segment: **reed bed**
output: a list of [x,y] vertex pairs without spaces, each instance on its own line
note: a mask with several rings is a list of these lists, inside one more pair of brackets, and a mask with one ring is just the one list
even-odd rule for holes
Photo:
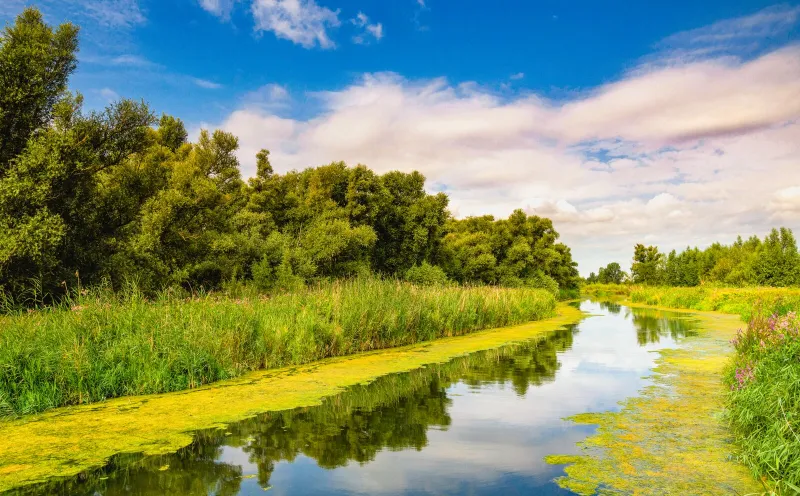
[[544,290],[523,288],[416,286],[401,282],[367,278],[323,284],[295,292],[266,297],[253,294],[240,298],[211,294],[187,299],[166,293],[152,301],[134,290],[122,295],[83,293],[55,307],[0,316],[0,416],[10,416],[34,413],[59,406],[89,403],[114,397],[184,390],[253,371],[308,363],[320,359],[397,346],[537,320],[554,315],[556,303],[552,294]]

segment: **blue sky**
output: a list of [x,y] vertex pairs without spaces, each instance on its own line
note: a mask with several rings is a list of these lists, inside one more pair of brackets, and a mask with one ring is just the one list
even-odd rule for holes
[[799,228],[795,220],[800,210],[800,49],[800,4],[747,1],[602,2],[582,1],[495,2],[424,0],[41,0],[5,0],[0,7],[0,19],[9,20],[26,4],[38,5],[53,24],[68,19],[82,25],[80,65],[71,86],[85,95],[88,107],[98,108],[119,97],[144,98],[157,111],[181,116],[195,134],[201,127],[224,128],[240,136],[243,174],[251,174],[257,148],[271,148],[278,170],[306,167],[341,159],[382,170],[421,170],[429,179],[430,190],[448,190],[456,216],[489,213],[504,217],[515,207],[552,217],[579,260],[583,274],[615,258],[626,265],[634,242],[654,243],[671,248],[731,239],[737,234],[764,234],[773,224]]

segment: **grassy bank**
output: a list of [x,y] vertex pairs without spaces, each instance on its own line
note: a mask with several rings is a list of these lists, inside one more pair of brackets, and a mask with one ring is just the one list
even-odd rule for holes
[[732,341],[736,352],[723,370],[724,380],[728,390],[726,402],[729,422],[740,448],[739,457],[774,494],[789,494],[800,493],[800,320],[795,312],[800,308],[800,290],[791,288],[726,288],[696,287],[690,288],[590,285],[585,288],[585,294],[597,296],[623,295],[633,302],[664,307],[722,312],[738,315],[748,323]]
[[765,315],[777,314],[782,315],[800,308],[800,289],[792,288],[725,288],[701,286],[695,287],[658,287],[622,285],[609,285],[595,284],[585,286],[582,291],[585,295],[598,297],[623,296],[635,303],[640,303],[668,308],[714,311],[739,315],[743,320],[748,321],[754,314]]
[[124,297],[85,295],[63,307],[0,317],[0,411],[7,416],[32,413],[59,406],[94,402],[114,397],[184,390],[256,370],[303,364],[323,358],[403,345],[540,319],[554,315],[555,299],[544,290],[527,289],[418,287],[403,283],[370,279],[358,279],[267,298],[254,297],[235,300],[212,296],[185,300],[166,295],[154,302],[135,294]]
[[736,351],[734,358],[727,368],[725,380],[730,389],[729,398],[729,416],[731,425],[741,447],[740,457],[753,471],[756,476],[771,481],[777,494],[800,494],[800,320],[794,311],[784,315],[754,316],[732,341]]
[[226,426],[264,412],[273,412],[318,405],[326,398],[358,385],[368,383],[386,375],[412,371],[476,352],[545,337],[581,320],[585,316],[574,306],[559,305],[556,317],[505,328],[347,357],[332,358],[311,364],[250,373],[243,377],[224,381],[205,387],[170,394],[118,398],[96,404],[67,407],[17,419],[0,420],[0,493],[13,488],[58,477],[72,477],[88,469],[105,465],[110,457],[118,453],[140,453],[154,455],[170,453],[190,444],[195,431]]

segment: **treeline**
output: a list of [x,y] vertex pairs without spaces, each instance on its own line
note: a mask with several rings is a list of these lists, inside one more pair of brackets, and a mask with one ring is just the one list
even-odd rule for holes
[[257,176],[244,181],[236,155],[238,139],[225,131],[201,132],[197,143],[190,143],[182,120],[166,115],[157,118],[145,103],[122,99],[100,112],[84,112],[82,96],[67,92],[68,77],[76,68],[78,27],[66,23],[54,29],[44,23],[39,10],[28,8],[0,36],[0,291],[7,300],[41,299],[77,288],[103,284],[116,289],[132,283],[145,292],[171,287],[214,289],[239,280],[266,290],[295,288],[313,281],[371,273],[409,279],[417,283],[448,282],[542,287],[552,290],[576,288],[580,278],[568,247],[562,244],[550,220],[517,211],[506,220],[487,216],[457,220],[450,216],[446,194],[427,194],[424,178],[419,172],[378,174],[364,166],[349,167],[341,162],[280,175],[274,171],[266,149],[257,154]]
[[744,241],[740,235],[735,242],[729,245],[715,243],[703,250],[689,247],[680,252],[673,250],[667,254],[659,251],[658,247],[639,244],[635,246],[630,276],[619,270],[619,264],[613,263],[606,268],[601,268],[599,275],[593,273],[586,279],[586,283],[620,283],[626,281],[638,284],[688,287],[710,284],[739,287],[757,286],[787,287],[800,285],[800,256],[795,238],[790,228],[775,228],[762,240],[754,235]]

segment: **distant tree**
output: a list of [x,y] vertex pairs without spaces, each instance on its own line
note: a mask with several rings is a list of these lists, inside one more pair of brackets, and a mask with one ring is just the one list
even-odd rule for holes
[[634,257],[631,271],[634,282],[641,284],[658,284],[662,282],[664,257],[655,246],[650,246],[646,247],[640,243],[634,246]]
[[755,258],[753,268],[757,284],[769,286],[789,286],[799,284],[798,275],[800,275],[800,259],[795,239],[791,230],[782,226],[779,230],[773,228],[762,244]]
[[608,264],[605,268],[600,268],[597,277],[598,282],[605,284],[621,284],[626,276],[625,272],[621,270],[621,266],[616,261]]

